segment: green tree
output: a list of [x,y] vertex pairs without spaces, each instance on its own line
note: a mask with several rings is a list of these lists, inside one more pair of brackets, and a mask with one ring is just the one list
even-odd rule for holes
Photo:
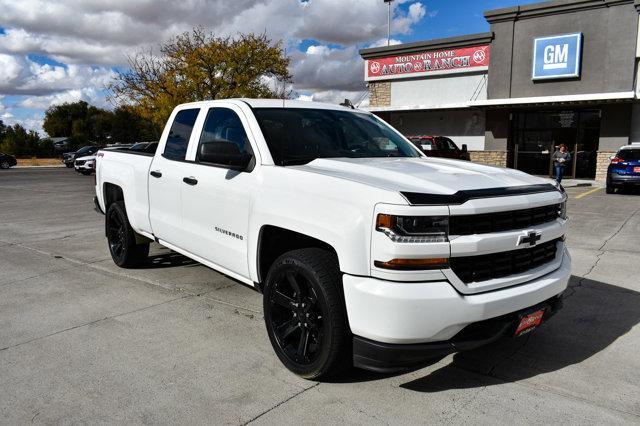
[[160,127],[156,126],[153,122],[140,116],[133,107],[124,105],[116,108],[113,112],[111,119],[111,136],[113,140],[123,143],[131,143],[143,141],[153,141],[159,139],[160,135]]
[[113,83],[109,85],[112,100],[117,103],[130,104],[142,117],[150,119],[161,129],[176,104],[201,100],[240,97],[279,97],[284,95],[268,81],[291,82],[291,77],[288,71],[289,59],[285,54],[280,42],[274,43],[264,35],[247,34],[236,37],[219,38],[201,28],[196,28],[191,32],[186,32],[173,38],[160,47],[160,57],[150,51],[141,53],[129,58],[130,69],[119,74]]
[[104,144],[112,142],[129,143],[145,140],[156,140],[159,136],[159,128],[149,120],[142,117],[133,108],[125,106],[116,108],[113,112],[90,105],[82,100],[74,103],[67,103],[50,107],[45,114],[43,128],[50,137],[69,137],[73,148],[89,143]]
[[33,131],[28,131],[18,123],[13,126],[8,126],[4,128],[2,141],[0,143],[0,151],[17,156],[24,157],[36,156],[40,150],[39,144],[40,140],[39,135]]

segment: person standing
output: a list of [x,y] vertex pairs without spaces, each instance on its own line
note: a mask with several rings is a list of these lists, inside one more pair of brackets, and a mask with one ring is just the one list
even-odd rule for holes
[[566,145],[560,144],[558,148],[554,153],[552,157],[554,166],[555,178],[558,183],[560,183],[562,179],[564,168],[571,160],[571,155],[567,150]]

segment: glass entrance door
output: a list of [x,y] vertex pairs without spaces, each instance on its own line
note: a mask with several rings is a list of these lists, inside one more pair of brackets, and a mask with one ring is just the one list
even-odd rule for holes
[[513,167],[534,175],[552,175],[552,154],[560,144],[565,144],[572,155],[572,160],[565,168],[565,177],[591,178],[595,177],[595,158],[598,145],[600,117],[599,111],[588,110],[582,111],[570,111],[521,112],[514,113],[512,132],[514,156]]

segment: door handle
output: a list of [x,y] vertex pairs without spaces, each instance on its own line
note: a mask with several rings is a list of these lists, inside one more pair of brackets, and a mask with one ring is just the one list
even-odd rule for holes
[[192,177],[184,177],[183,180],[183,182],[193,186],[194,184],[195,186],[198,182],[197,179],[196,179]]
[[158,178],[162,177],[162,173],[159,171],[152,171],[151,170],[150,175],[156,178]]

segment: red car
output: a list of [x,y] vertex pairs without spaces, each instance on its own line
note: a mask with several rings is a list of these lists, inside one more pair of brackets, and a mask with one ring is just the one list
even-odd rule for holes
[[442,136],[407,136],[408,139],[417,147],[428,156],[456,159],[470,161],[470,156],[467,149],[467,145],[463,144],[461,149],[449,138]]

